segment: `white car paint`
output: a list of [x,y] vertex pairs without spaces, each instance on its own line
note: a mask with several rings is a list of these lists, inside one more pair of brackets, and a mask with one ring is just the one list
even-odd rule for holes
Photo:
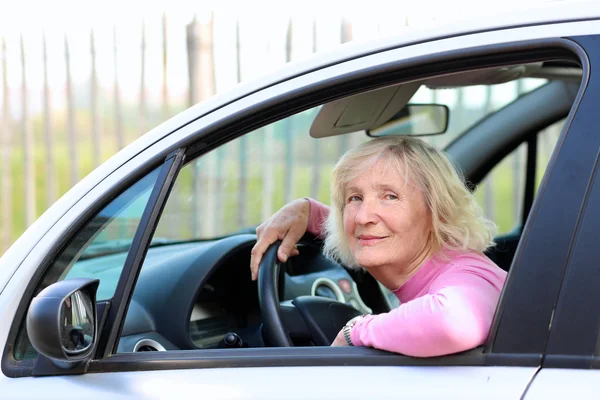
[[[519,40],[594,33],[600,33],[600,21],[561,23],[486,32],[411,45],[406,44],[483,29],[482,21],[454,30],[437,30],[383,42],[374,47],[361,45],[342,49],[334,54],[319,57],[305,63],[290,66],[284,71],[252,84],[242,85],[227,95],[217,96],[182,113],[156,128],[120,152],[79,183],[45,213],[0,259],[0,316],[4,322],[0,327],[0,342],[5,343],[18,305],[28,283],[48,252],[86,210],[93,206],[97,198],[125,180],[141,166],[164,148],[177,144],[196,132],[232,114],[280,94],[342,74],[369,68],[380,64],[427,54]],[[186,396],[197,396],[213,398],[342,398],[490,398],[519,399],[537,372],[537,367],[286,367],[282,368],[193,369],[172,371],[99,373],[76,376],[31,378],[11,378],[0,376],[0,392],[12,398],[64,398],[66,393],[75,398],[176,398]],[[599,8],[592,5],[580,8],[556,7],[560,12],[552,15],[529,13],[509,23],[501,18],[494,19],[493,26],[509,26],[542,21],[562,21],[600,15]],[[558,393],[546,389],[543,382],[552,382],[552,376],[542,371],[534,381],[528,396]],[[404,47],[365,56],[370,51],[405,45]],[[577,370],[575,374],[583,381],[585,377]],[[343,59],[352,59],[340,64]]]
[[531,385],[524,399],[527,400],[538,400],[554,398],[559,398],[564,399],[568,398],[581,400],[592,399],[598,399],[600,394],[600,390],[597,383],[600,382],[600,371],[596,370],[587,370],[551,369],[547,368],[540,371]]
[[535,372],[535,368],[481,367],[286,367],[282,368],[248,368],[102,373],[58,378],[52,377],[12,379],[1,383],[2,393],[11,393],[11,399],[64,399],[64,393],[69,393],[71,398],[90,399],[179,399],[190,398],[213,399],[274,399],[285,400],[326,399],[330,400],[373,399],[519,399],[524,389]]

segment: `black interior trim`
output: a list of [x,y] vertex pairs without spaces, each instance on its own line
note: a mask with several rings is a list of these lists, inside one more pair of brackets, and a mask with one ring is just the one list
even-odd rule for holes
[[88,364],[87,372],[147,371],[152,370],[175,369],[226,368],[248,367],[299,366],[426,366],[453,366],[481,366],[486,365],[486,355],[481,347],[462,353],[442,357],[422,358],[411,357],[364,347],[290,347],[268,348],[214,349],[142,353],[117,354],[101,360],[96,360]]
[[537,153],[539,138],[539,133],[529,137],[527,141],[527,159],[523,206],[522,213],[522,226],[524,226],[531,209],[535,195],[537,159]]
[[[569,355],[547,354],[544,358],[543,364],[543,368],[550,368],[573,369],[587,369],[594,368],[594,358],[592,355]],[[596,364],[600,366],[600,363],[596,363]]]
[[593,356],[591,361],[590,364],[590,368],[596,369],[600,369],[600,357],[596,356]]

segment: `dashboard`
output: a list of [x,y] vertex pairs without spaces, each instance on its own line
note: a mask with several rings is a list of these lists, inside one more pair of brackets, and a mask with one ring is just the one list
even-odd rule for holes
[[[224,336],[234,332],[241,340],[244,347],[261,347],[265,345],[261,333],[261,321],[257,283],[250,279],[250,252],[256,241],[255,234],[240,234],[213,241],[203,241],[159,246],[149,249],[138,279],[126,318],[118,347],[118,352],[213,348],[224,347]],[[304,240],[298,246],[300,254],[291,258],[284,264],[279,296],[281,301],[290,301],[299,296],[318,296],[331,298],[351,305],[364,314],[372,311],[362,300],[355,282],[347,271],[338,264],[323,256],[316,241]]]

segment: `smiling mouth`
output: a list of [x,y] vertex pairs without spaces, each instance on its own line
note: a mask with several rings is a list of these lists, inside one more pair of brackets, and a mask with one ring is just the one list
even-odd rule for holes
[[372,245],[377,243],[385,239],[387,237],[383,236],[362,235],[360,235],[359,237],[358,235],[359,244],[364,245]]

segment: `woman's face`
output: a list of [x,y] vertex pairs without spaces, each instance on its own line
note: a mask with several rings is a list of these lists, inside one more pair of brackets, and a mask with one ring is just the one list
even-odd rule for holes
[[392,166],[390,161],[381,160],[364,173],[348,183],[345,190],[344,227],[351,251],[359,265],[367,269],[388,266],[407,268],[416,262],[422,261],[422,257],[429,251],[429,237],[431,230],[431,218],[422,193],[416,186],[410,183],[405,184],[403,172]]

